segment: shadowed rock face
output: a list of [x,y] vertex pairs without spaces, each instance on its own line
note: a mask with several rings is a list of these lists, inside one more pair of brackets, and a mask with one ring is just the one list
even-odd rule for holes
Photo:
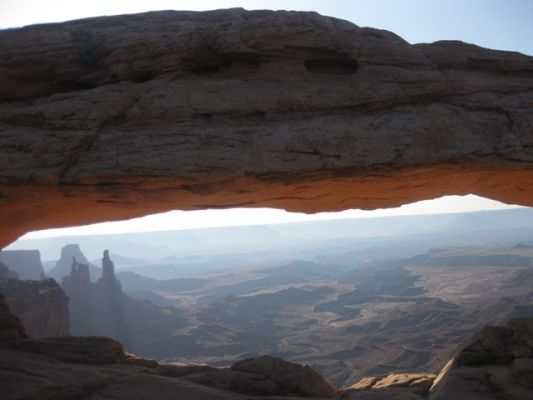
[[5,245],[28,230],[126,218],[173,209],[268,206],[307,212],[393,206],[442,195],[474,193],[512,203],[533,205],[531,183],[533,176],[533,58],[516,53],[489,50],[458,42],[411,45],[388,31],[358,27],[348,22],[312,13],[232,9],[199,13],[170,11],[90,19],[0,31],[0,191],[2,218],[11,222],[3,227],[0,244]]
[[24,281],[16,279],[0,279],[0,291],[5,297],[5,301],[12,313],[20,318],[26,330],[26,333],[32,337],[43,337],[67,335],[70,334],[69,305],[68,300],[60,286],[52,279],[47,279],[39,281]]
[[19,318],[11,313],[5,301],[4,295],[0,293],[0,345],[9,342],[15,341],[20,338],[26,338],[27,336],[24,328]]
[[479,332],[474,337],[440,373],[431,390],[430,400],[442,400],[452,398],[460,400],[481,399],[508,399],[525,400],[533,398],[533,318],[511,320],[506,327],[485,327]]

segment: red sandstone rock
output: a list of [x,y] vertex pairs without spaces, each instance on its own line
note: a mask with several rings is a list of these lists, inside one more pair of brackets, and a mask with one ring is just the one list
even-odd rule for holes
[[3,246],[29,230],[127,218],[174,209],[200,209],[212,207],[276,207],[307,212],[387,207],[444,195],[473,193],[512,203],[532,205],[533,157],[533,58],[521,54],[490,50],[454,41],[412,46],[391,32],[367,28],[313,13],[232,9],[200,13],[170,11],[82,20],[0,31],[0,194],[4,224],[0,241]]

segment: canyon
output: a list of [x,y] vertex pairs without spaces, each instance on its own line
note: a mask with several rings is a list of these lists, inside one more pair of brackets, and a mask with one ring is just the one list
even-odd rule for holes
[[231,368],[219,369],[201,366],[160,365],[155,361],[136,357],[124,352],[120,343],[110,339],[94,337],[64,337],[40,339],[28,339],[19,320],[11,314],[0,296],[0,390],[7,399],[30,399],[51,398],[57,399],[88,398],[100,399],[109,398],[123,399],[156,397],[162,399],[186,398],[203,399],[249,399],[270,397],[275,399],[308,398],[332,398],[340,396],[347,399],[401,399],[422,400],[429,395],[429,399],[493,399],[509,398],[525,400],[531,398],[532,387],[530,378],[533,371],[533,320],[513,320],[505,327],[483,329],[443,370],[439,376],[418,374],[410,375],[390,375],[384,378],[366,379],[345,390],[336,390],[310,368],[271,357],[260,357],[235,363]]
[[[15,352],[6,354],[7,360],[19,359],[21,375],[33,373],[29,361],[37,353],[77,364],[70,368],[73,375],[84,362],[74,360],[98,359],[101,348],[121,348],[124,356],[106,356],[122,364],[114,372],[96,365],[94,374],[104,374],[120,394],[108,392],[107,384],[89,377],[83,385],[69,380],[66,368],[56,365],[70,382],[65,391],[122,397],[129,393],[114,374],[135,373],[121,361],[131,351],[143,360],[131,368],[186,383],[200,386],[214,396],[266,396],[309,396],[310,382],[327,382],[328,391],[314,397],[340,396],[357,399],[420,399],[445,398],[462,387],[465,398],[500,396],[504,393],[510,398],[527,399],[531,392],[529,385],[528,325],[533,312],[532,278],[533,253],[531,208],[439,216],[393,217],[376,221],[348,220],[232,228],[234,238],[249,237],[243,260],[225,252],[238,250],[240,243],[215,251],[210,245],[228,232],[218,227],[194,233],[209,239],[197,243],[196,251],[204,252],[203,257],[184,254],[183,261],[197,263],[195,267],[166,256],[166,275],[173,268],[182,278],[156,279],[137,274],[152,271],[153,276],[160,276],[161,263],[104,252],[102,259],[90,261],[100,272],[92,280],[88,265],[71,258],[71,270],[62,285],[68,295],[73,338],[64,337],[18,343]],[[119,243],[121,249],[141,247],[135,241],[126,246],[125,238],[142,241],[145,249],[174,241],[183,245],[186,234],[178,231],[152,234],[109,237],[109,243]],[[52,272],[72,254],[88,261],[80,245],[70,244],[54,251],[61,259],[42,263]],[[267,257],[259,244],[255,254],[248,246],[254,242],[271,244],[272,232],[283,234],[281,242],[288,246]],[[370,222],[381,236],[361,237],[361,228]],[[221,264],[214,270],[204,270],[208,256]],[[253,360],[253,371],[240,368],[243,359]],[[102,243],[102,237],[85,238],[84,243]],[[313,245],[307,241],[311,225],[320,235],[312,234]],[[108,336],[112,339],[94,340],[86,335]],[[499,327],[480,329],[485,324],[495,324]],[[303,242],[297,247],[296,232]],[[59,356],[57,348],[69,349]],[[164,389],[151,387],[152,394]],[[287,378],[280,387],[280,375]],[[440,247],[423,250],[436,243]],[[29,240],[27,244],[47,243]]]

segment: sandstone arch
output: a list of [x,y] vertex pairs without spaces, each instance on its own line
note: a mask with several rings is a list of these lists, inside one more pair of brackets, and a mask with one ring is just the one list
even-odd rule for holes
[[127,218],[165,210],[242,206],[268,206],[308,212],[352,208],[379,208],[443,195],[473,193],[512,203],[533,206],[533,58],[517,53],[489,50],[458,42],[411,45],[390,32],[356,26],[348,22],[311,13],[231,10],[198,13],[170,11],[90,19],[0,31],[0,196],[2,229],[0,247],[30,230]]

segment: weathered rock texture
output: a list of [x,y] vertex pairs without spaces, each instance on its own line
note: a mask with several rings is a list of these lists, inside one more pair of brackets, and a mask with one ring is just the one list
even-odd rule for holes
[[0,345],[14,341],[20,338],[26,338],[27,335],[23,326],[19,318],[14,315],[10,312],[9,308],[6,303],[4,297],[0,292]]
[[40,281],[24,281],[16,279],[0,279],[0,291],[5,297],[5,301],[13,314],[20,318],[28,334],[32,337],[43,337],[67,335],[70,334],[69,305],[68,300],[60,286],[52,279],[48,279]]
[[517,53],[489,50],[459,42],[446,41],[412,46],[392,33],[358,26],[314,13],[233,9],[199,13],[170,11],[90,19],[0,31],[0,195],[4,224],[0,242],[3,246],[29,230],[127,218],[165,210],[268,206],[308,212],[393,206],[442,195],[474,193],[512,203],[533,205],[533,58]]
[[343,398],[358,400],[421,400],[426,398],[435,378],[435,374],[423,373],[412,373],[410,374],[391,374],[384,377],[370,377],[364,378],[343,392]]
[[26,280],[39,280],[44,277],[44,270],[41,262],[41,258],[39,250],[5,250],[0,252],[0,261],[8,267],[12,271],[18,273],[19,279]]
[[525,400],[533,398],[533,318],[512,320],[504,327],[486,327],[476,334],[470,343],[445,367],[437,378],[431,391],[430,400],[454,399],[461,400],[491,400],[502,399]]
[[156,372],[164,376],[179,378],[193,383],[227,391],[260,396],[318,397],[325,398],[337,397],[341,392],[334,388],[321,376],[309,366],[286,361],[276,357],[264,356],[239,361],[228,368],[216,368],[203,365],[161,365]]
[[310,367],[306,365],[301,365],[283,360],[279,358],[267,356],[261,356],[240,361],[232,365],[231,370],[264,376],[276,383],[284,391],[274,394],[307,396],[320,397],[333,397],[339,393],[315,371]]

